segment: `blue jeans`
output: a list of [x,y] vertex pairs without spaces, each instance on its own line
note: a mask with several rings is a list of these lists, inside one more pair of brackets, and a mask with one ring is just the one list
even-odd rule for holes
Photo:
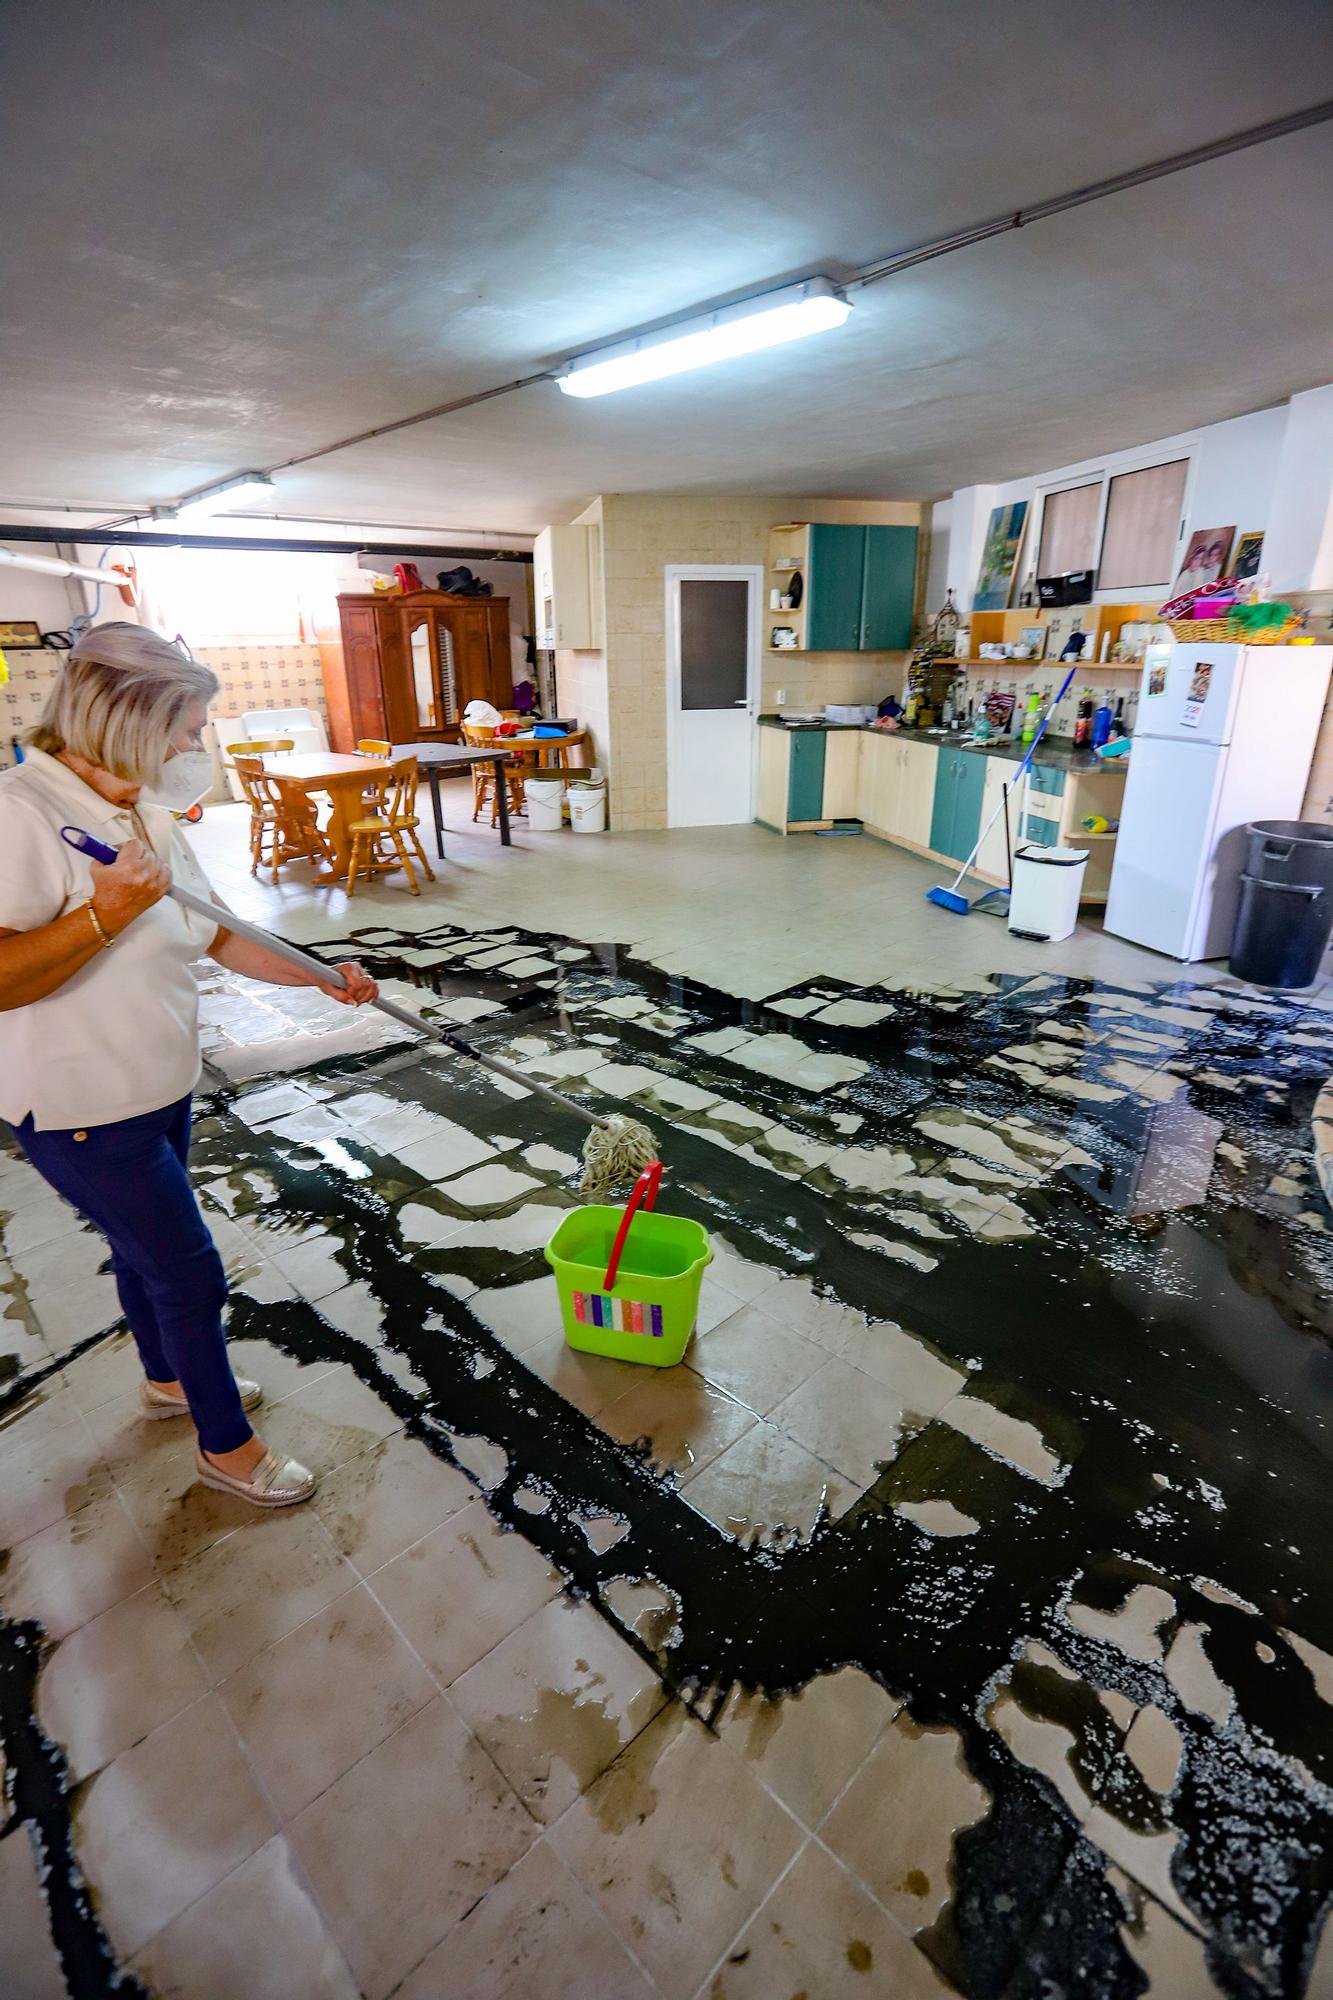
[[195,1199],[186,1168],[190,1140],[191,1100],[189,1096],[142,1116],[80,1130],[35,1131],[31,1115],[15,1129],[27,1156],[45,1180],[108,1238],[120,1300],[148,1379],[180,1382],[203,1449],[219,1455],[239,1448],[253,1435],[230,1368],[221,1316],[228,1290],[224,1269]]

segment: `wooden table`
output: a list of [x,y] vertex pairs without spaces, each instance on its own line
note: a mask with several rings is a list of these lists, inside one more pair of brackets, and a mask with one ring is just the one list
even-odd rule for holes
[[333,851],[333,876],[342,877],[348,873],[352,838],[348,821],[359,816],[358,808],[367,783],[389,778],[390,761],[350,753],[314,752],[308,753],[265,753],[261,759],[265,774],[275,781],[284,794],[294,793],[293,814],[298,817],[297,802],[319,792],[327,795],[331,804],[330,818],[324,830]]
[[539,769],[548,768],[553,755],[561,765],[565,763],[565,751],[584,742],[588,733],[586,729],[580,728],[555,737],[539,738],[529,734],[521,734],[503,739],[511,748],[516,750],[525,763],[535,763]]
[[503,781],[500,767],[514,761],[506,739],[487,745],[450,744],[435,742],[395,744],[392,755],[397,758],[412,754],[417,759],[419,770],[430,784],[438,857],[445,859],[440,783],[441,771],[489,763],[495,767],[499,830],[501,843],[506,846],[512,845],[508,802],[508,786]]

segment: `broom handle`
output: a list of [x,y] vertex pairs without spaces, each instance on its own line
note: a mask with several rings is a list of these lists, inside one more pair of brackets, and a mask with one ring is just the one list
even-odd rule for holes
[[[433,1038],[457,1053],[596,1126],[604,1127],[607,1121],[584,1106],[499,1059],[482,1053],[451,1031],[426,1020],[390,999],[378,998],[371,1004],[379,1011],[403,1025]],[[174,883],[169,893],[176,902],[213,920],[219,927],[240,934],[326,985],[344,986],[345,982],[338,971],[288,941],[238,917],[233,912]],[[64,827],[60,832],[69,845],[108,865],[115,861],[116,850],[78,828]]]

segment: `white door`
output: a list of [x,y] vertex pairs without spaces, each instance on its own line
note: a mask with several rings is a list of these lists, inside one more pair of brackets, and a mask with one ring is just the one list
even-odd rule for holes
[[666,567],[666,636],[668,779],[668,825],[699,826],[749,822],[753,817],[756,717],[759,699],[762,567],[749,565],[671,566]]

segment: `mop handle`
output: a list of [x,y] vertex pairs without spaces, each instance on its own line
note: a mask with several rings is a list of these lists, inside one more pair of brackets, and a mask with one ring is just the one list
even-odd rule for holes
[[[371,1004],[379,1011],[403,1025],[436,1039],[452,1050],[582,1118],[591,1125],[604,1128],[607,1121],[580,1104],[499,1059],[484,1054],[448,1029],[426,1020],[390,999],[378,998]],[[174,883],[168,894],[178,903],[212,919],[219,927],[241,935],[315,978],[320,984],[341,987],[347,984],[340,972],[284,939],[242,919],[224,907]],[[113,865],[118,851],[79,828],[64,825],[60,836],[71,846],[105,865]]]
[[609,1293],[614,1289],[622,1256],[632,1220],[641,1205],[646,1211],[653,1208],[659,1192],[663,1173],[663,1163],[659,1160],[652,1162],[640,1175],[629,1197],[614,1240],[603,1284],[603,1290]]

